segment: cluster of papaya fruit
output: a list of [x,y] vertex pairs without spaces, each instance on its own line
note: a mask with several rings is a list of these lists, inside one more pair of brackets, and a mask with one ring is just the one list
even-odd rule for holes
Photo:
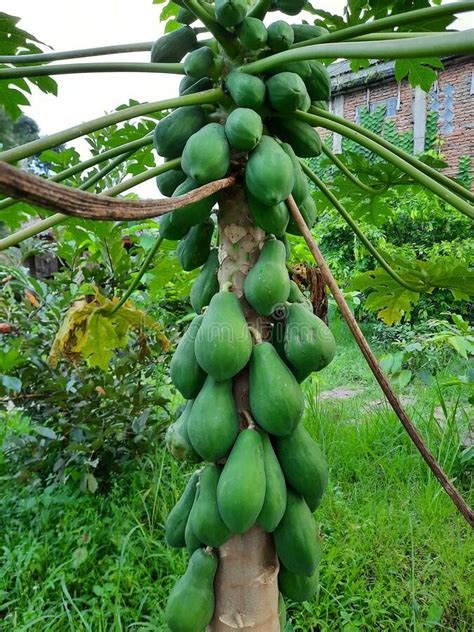
[[[249,75],[239,68],[243,61],[255,59],[288,49],[293,43],[316,37],[326,32],[318,26],[277,21],[267,26],[249,12],[249,0],[220,0],[199,4],[238,42],[239,58],[231,59],[214,40],[199,42],[191,25],[196,16],[181,2],[178,19],[184,26],[158,40],[152,49],[152,62],[184,62],[185,75],[180,84],[180,95],[188,95],[221,85],[224,97],[217,106],[190,105],[176,109],[158,123],[154,136],[155,149],[166,160],[181,158],[180,168],[169,170],[156,178],[160,193],[173,198],[233,173],[241,174],[253,223],[268,233],[256,264],[247,274],[243,288],[244,298],[257,315],[270,324],[271,340],[265,340],[247,323],[239,300],[228,285],[218,287],[219,251],[213,244],[215,225],[211,216],[217,200],[216,194],[173,211],[160,220],[160,236],[178,242],[176,254],[184,271],[202,268],[191,290],[190,303],[197,314],[181,340],[171,362],[171,380],[187,402],[165,436],[168,449],[176,458],[204,464],[192,475],[180,500],[168,515],[165,538],[172,547],[186,547],[191,555],[188,570],[173,588],[166,609],[166,621],[173,632],[204,632],[214,613],[213,583],[218,566],[217,550],[234,534],[244,534],[255,524],[272,535],[280,564],[279,587],[282,594],[295,601],[307,600],[316,592],[321,551],[318,526],[312,514],[319,505],[327,484],[327,468],[323,454],[302,423],[304,399],[301,383],[311,373],[326,367],[335,354],[335,342],[326,324],[313,314],[312,305],[289,276],[287,266],[289,251],[286,233],[301,234],[285,203],[291,193],[309,228],[316,222],[316,207],[299,159],[318,156],[322,142],[313,127],[290,117],[296,110],[307,110],[313,102],[326,105],[330,95],[330,78],[324,66],[316,61],[289,63],[264,76]],[[248,371],[249,411],[238,410],[233,393],[233,379],[244,369]],[[270,8],[296,16],[306,2],[275,0]]]

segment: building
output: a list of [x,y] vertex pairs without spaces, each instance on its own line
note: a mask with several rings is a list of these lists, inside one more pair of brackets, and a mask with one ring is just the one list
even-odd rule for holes
[[[444,172],[448,175],[457,175],[459,159],[463,156],[469,156],[472,160],[474,153],[474,58],[471,56],[443,58],[444,69],[437,71],[438,78],[428,94],[419,88],[412,88],[405,77],[399,84],[395,79],[395,62],[373,61],[368,68],[353,73],[347,61],[333,63],[329,68],[333,84],[331,108],[334,113],[354,122],[358,122],[360,110],[364,107],[373,112],[378,106],[385,105],[385,117],[394,121],[397,132],[413,131],[413,150],[415,154],[424,150],[427,131],[427,116],[429,111],[436,111],[438,116],[437,128],[437,136],[440,142],[441,152],[449,166]],[[341,153],[341,138],[336,133],[333,138],[333,148],[336,153]]]

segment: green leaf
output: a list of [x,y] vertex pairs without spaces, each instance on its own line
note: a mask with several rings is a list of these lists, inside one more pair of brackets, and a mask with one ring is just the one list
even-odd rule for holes
[[435,58],[427,59],[406,59],[396,60],[395,65],[395,77],[397,82],[400,82],[403,78],[408,77],[409,84],[413,87],[420,86],[425,92],[429,92],[432,85],[437,79],[436,73],[432,68],[445,68],[440,60]]

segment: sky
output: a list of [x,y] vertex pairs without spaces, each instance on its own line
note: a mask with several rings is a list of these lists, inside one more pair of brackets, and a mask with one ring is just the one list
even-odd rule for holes
[[[57,51],[117,44],[155,40],[164,33],[159,20],[161,5],[152,5],[152,0],[77,0],[73,2],[60,0],[1,0],[1,11],[21,18],[20,26]],[[160,100],[177,93],[180,77],[142,73],[114,73],[61,76],[55,77],[58,84],[58,96],[46,95],[35,89],[30,99],[31,107],[25,109],[25,113],[37,121],[42,136],[100,116],[132,98],[140,102]],[[81,61],[149,61],[149,52],[85,59]],[[341,13],[346,0],[318,0],[318,6],[323,9]],[[141,196],[156,197],[157,192],[153,183],[147,183],[135,189]],[[455,26],[460,29],[473,27],[472,17],[464,14]],[[279,18],[277,13],[270,13],[270,22]],[[82,153],[85,144],[81,146],[74,143]]]

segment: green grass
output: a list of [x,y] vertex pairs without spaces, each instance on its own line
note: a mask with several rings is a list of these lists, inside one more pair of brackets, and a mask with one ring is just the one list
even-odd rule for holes
[[[471,611],[473,546],[468,527],[429,472],[399,423],[385,405],[366,405],[382,397],[347,331],[340,324],[336,326],[339,354],[331,366],[307,386],[308,402],[306,425],[323,446],[330,465],[330,488],[317,514],[324,537],[320,594],[311,602],[299,606],[288,604],[295,630],[304,631],[448,630],[467,631],[474,627]],[[107,493],[93,496],[79,493],[72,484],[30,489],[7,477],[1,482],[0,509],[2,520],[0,540],[0,631],[68,631],[165,630],[162,613],[166,597],[177,576],[184,571],[187,555],[164,545],[163,522],[183,488],[188,469],[177,464],[160,449],[114,481]],[[410,408],[425,439],[464,493],[468,493],[468,477],[458,461],[458,423],[436,424],[431,413],[438,402],[435,388],[416,383],[407,390],[414,401]],[[318,391],[340,387],[363,388],[361,395],[341,401],[317,400]]]

